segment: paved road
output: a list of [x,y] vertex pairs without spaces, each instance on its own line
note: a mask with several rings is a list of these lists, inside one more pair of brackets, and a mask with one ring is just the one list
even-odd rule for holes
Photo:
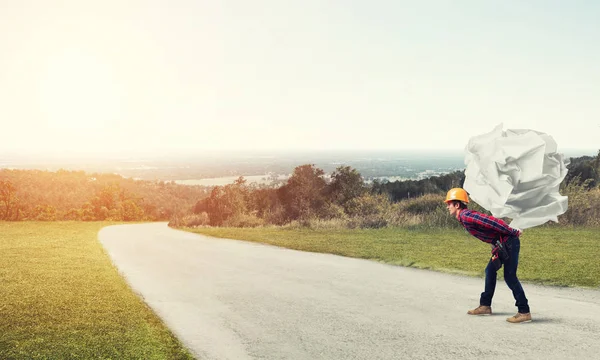
[[297,251],[252,243],[219,239],[173,230],[163,223],[113,226],[102,229],[98,237],[125,278],[183,342],[201,359],[479,359],[600,359],[600,291],[542,287],[524,284],[534,319],[531,323],[512,325],[504,320],[515,313],[514,300],[504,282],[499,281],[493,308],[497,315],[484,317],[467,316],[466,311],[477,304],[484,280],[381,264],[365,260]]

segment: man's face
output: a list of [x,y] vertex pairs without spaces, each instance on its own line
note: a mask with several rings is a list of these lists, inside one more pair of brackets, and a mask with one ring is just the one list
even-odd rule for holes
[[457,204],[451,203],[453,202],[448,202],[447,204],[447,208],[451,216],[456,217],[457,214],[459,209],[459,205]]

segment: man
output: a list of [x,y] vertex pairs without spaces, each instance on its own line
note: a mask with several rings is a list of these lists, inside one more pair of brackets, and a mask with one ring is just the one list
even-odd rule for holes
[[496,286],[497,270],[504,264],[504,278],[506,283],[511,290],[516,301],[515,305],[518,309],[518,313],[507,319],[508,322],[515,323],[529,322],[532,320],[526,296],[520,282],[517,277],[517,272],[520,243],[519,237],[522,232],[509,226],[502,220],[473,210],[469,210],[467,206],[469,199],[465,190],[461,188],[454,188],[448,191],[445,202],[450,215],[454,216],[470,234],[482,241],[492,245],[492,256],[485,270],[485,287],[480,299],[480,306],[468,311],[468,315],[492,315],[491,305]]

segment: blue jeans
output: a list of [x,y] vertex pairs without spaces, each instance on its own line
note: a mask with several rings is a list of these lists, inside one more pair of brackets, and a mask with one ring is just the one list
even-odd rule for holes
[[[520,238],[512,236],[507,242],[507,246],[510,258],[503,264],[504,268],[504,278],[506,283],[511,290],[516,301],[515,305],[520,313],[529,313],[530,309],[528,305],[528,301],[520,282],[517,277],[518,260],[520,249]],[[490,259],[485,271],[486,276],[485,281],[485,289],[483,293],[481,293],[480,305],[491,306],[493,296],[495,291],[497,278],[497,271],[492,263]]]

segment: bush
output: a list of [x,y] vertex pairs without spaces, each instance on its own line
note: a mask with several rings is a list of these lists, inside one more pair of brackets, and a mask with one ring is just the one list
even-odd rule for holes
[[346,203],[347,214],[352,217],[363,217],[388,213],[394,208],[386,195],[366,194],[350,200]]
[[348,224],[348,228],[381,228],[391,226],[397,226],[407,220],[403,213],[399,204],[392,203],[386,195],[377,194],[366,194],[351,200],[346,204],[346,208],[350,217]]
[[401,201],[400,203],[403,210],[411,214],[419,215],[422,214],[430,214],[436,211],[437,209],[446,207],[443,201],[444,200],[444,196],[433,194],[427,194],[420,197],[412,199],[406,200]]
[[265,221],[253,214],[246,214],[240,213],[232,216],[223,222],[222,227],[238,227],[242,228],[263,226],[265,223]]
[[[448,213],[444,199],[444,194],[436,194],[430,193],[416,198],[406,199],[393,204],[386,195],[378,194],[365,194],[349,199],[344,207],[334,203],[325,203],[318,211],[289,223],[291,217],[284,205],[278,204],[265,210],[260,218],[255,211],[251,214],[239,213],[230,217],[221,225],[231,227],[253,227],[269,225],[282,226],[293,228],[328,229],[402,227],[436,229],[461,228],[460,223]],[[568,211],[559,217],[559,223],[549,222],[541,226],[600,226],[600,188],[594,188],[588,191],[589,182],[582,183],[576,179],[570,183],[562,185],[561,194],[569,197]],[[170,226],[201,226],[209,224],[209,217],[205,212],[202,219],[192,216],[177,216],[170,222]],[[467,208],[489,215],[492,214],[472,200]],[[502,218],[509,225],[512,219]],[[86,214],[85,209],[82,216],[86,221]]]
[[34,214],[33,218],[38,221],[55,221],[57,216],[56,215],[56,210],[53,206],[49,205],[37,205],[34,210]]
[[82,216],[83,211],[81,209],[71,208],[70,210],[66,212],[63,218],[65,220],[80,220]]
[[320,219],[327,220],[337,219],[346,220],[348,219],[348,217],[344,210],[342,206],[332,203],[326,203],[320,212]]
[[460,225],[456,219],[449,215],[448,211],[444,202],[445,196],[437,194],[426,194],[417,198],[402,200],[399,204],[399,212],[403,215],[398,225],[413,228],[454,228]]
[[587,190],[590,180],[582,182],[577,179],[568,184],[563,191],[563,195],[568,196],[568,208],[566,212],[559,217],[559,223],[564,225],[579,226],[600,226],[600,187],[592,188],[591,190]]
[[284,225],[287,221],[287,215],[284,207],[280,205],[278,205],[272,210],[270,210],[266,211],[263,217],[265,222],[268,224],[279,225]]
[[175,217],[169,222],[168,226],[177,227],[192,227],[205,226],[209,224],[209,215],[205,212],[198,214],[194,214],[186,215],[182,217]]
[[438,207],[431,213],[424,217],[420,227],[424,227],[429,229],[438,228],[461,228],[462,226],[458,220],[449,214],[448,210],[444,207]]

